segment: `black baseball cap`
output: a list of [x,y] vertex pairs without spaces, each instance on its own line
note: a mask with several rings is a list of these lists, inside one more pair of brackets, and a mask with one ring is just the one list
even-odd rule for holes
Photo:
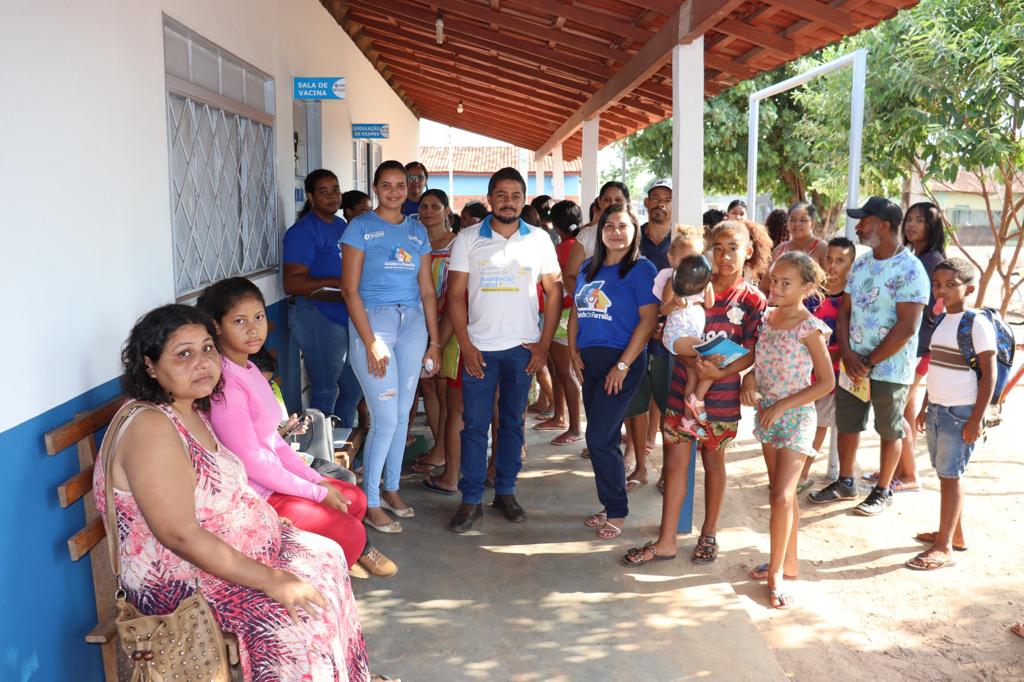
[[902,221],[903,217],[903,213],[899,206],[885,198],[876,196],[871,196],[861,208],[847,208],[846,212],[849,217],[856,219],[861,219],[870,216],[875,216],[890,223],[894,228],[898,228]]

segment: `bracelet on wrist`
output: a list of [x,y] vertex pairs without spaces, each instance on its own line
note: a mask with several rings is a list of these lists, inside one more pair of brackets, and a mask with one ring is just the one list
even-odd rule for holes
[[429,341],[429,345],[435,346],[436,347],[441,348],[441,344],[438,343],[434,341]]

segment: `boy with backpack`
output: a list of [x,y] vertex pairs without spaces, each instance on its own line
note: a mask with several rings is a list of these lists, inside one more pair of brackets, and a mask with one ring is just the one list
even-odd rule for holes
[[977,441],[982,435],[990,404],[997,402],[1005,383],[1014,350],[1012,334],[996,311],[989,309],[973,310],[965,308],[965,297],[975,292],[973,267],[963,258],[951,258],[938,263],[933,270],[932,284],[934,296],[945,304],[946,313],[937,318],[930,346],[932,354],[924,402],[916,420],[918,430],[925,433],[931,462],[940,480],[941,504],[938,532],[918,534],[917,539],[931,546],[906,562],[907,567],[917,570],[933,570],[954,565],[953,552],[966,550],[961,521],[964,494],[960,481]]

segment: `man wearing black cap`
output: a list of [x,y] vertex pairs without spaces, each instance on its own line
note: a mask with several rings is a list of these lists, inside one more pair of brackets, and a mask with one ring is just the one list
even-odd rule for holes
[[871,197],[860,209],[847,209],[847,215],[858,220],[856,230],[859,240],[872,250],[858,258],[852,267],[838,316],[836,331],[846,373],[854,381],[868,380],[871,395],[866,402],[838,385],[836,392],[836,419],[840,465],[839,480],[808,496],[811,502],[820,503],[855,498],[854,467],[860,434],[866,428],[869,404],[874,410],[874,426],[882,441],[878,484],[853,511],[866,516],[878,515],[892,504],[891,482],[901,453],[901,445],[906,425],[902,415],[914,376],[917,335],[922,312],[929,299],[930,284],[924,267],[916,256],[902,245],[899,232],[903,212],[897,205],[881,197]]

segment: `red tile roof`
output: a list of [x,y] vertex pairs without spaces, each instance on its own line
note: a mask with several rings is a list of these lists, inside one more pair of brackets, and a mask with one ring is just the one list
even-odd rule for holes
[[[951,183],[943,180],[930,180],[927,184],[932,191],[943,192],[953,192],[982,195],[983,191],[977,174],[961,169],[955,181]],[[994,173],[993,176],[986,179],[988,194],[1002,194],[1006,185]],[[1017,193],[1024,192],[1024,178],[1017,176],[1014,183],[1013,192]]]
[[[510,146],[478,147],[471,146],[452,146],[452,164],[454,173],[468,175],[489,175],[504,167],[519,168],[518,148]],[[448,173],[448,146],[425,146],[420,148],[419,160],[425,165],[431,175]],[[563,167],[565,175],[579,175],[581,171],[581,160],[564,161]],[[549,155],[544,162],[544,171],[548,173],[552,172],[552,160]],[[530,153],[529,172],[536,172],[532,153]]]

